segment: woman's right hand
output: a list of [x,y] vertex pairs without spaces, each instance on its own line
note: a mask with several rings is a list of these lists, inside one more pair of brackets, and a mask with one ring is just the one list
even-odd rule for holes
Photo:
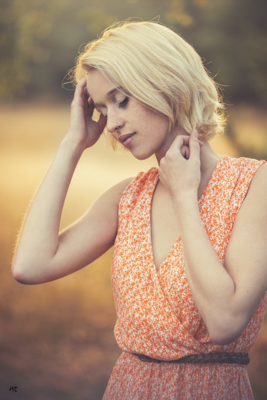
[[77,85],[75,91],[74,98],[71,105],[71,112],[70,125],[69,130],[67,136],[75,139],[82,148],[84,150],[89,147],[93,146],[97,141],[102,133],[105,127],[106,123],[106,118],[101,114],[98,121],[92,120],[92,117],[94,109],[94,104],[88,93],[86,85],[87,80],[85,76]]

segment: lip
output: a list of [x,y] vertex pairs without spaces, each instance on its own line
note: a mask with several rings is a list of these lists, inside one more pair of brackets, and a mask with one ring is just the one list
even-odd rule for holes
[[137,132],[134,132],[129,134],[125,134],[121,136],[120,136],[118,140],[126,147],[128,147],[131,142],[133,137],[136,133]]

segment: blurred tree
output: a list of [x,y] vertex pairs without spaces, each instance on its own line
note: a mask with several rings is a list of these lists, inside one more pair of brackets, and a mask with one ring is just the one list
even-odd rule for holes
[[[53,13],[48,11],[44,5],[44,1],[32,0],[23,1],[13,0],[1,0],[0,5],[0,24],[1,34],[0,45],[1,55],[0,70],[2,79],[0,85],[0,94],[2,98],[11,98],[16,94],[20,94],[23,90],[26,84],[30,82],[31,72],[35,65],[40,65],[46,62],[49,57],[49,53],[44,44],[44,42],[50,33],[53,20]],[[48,6],[52,6],[52,1],[47,1]]]
[[115,17],[106,14],[99,0],[97,8],[94,1],[82,0],[73,1],[69,0],[0,0],[0,51],[2,56],[0,62],[0,72],[2,78],[0,84],[0,99],[11,99],[40,92],[44,93],[49,92],[56,93],[60,88],[62,80],[68,68],[72,67],[79,45],[85,41],[91,40],[108,25],[115,21]]
[[267,8],[267,2],[260,0],[177,0],[169,0],[168,11],[165,15],[166,20],[175,25],[178,32],[190,42],[207,62],[207,66],[213,75],[218,75],[217,79],[221,84],[226,85],[225,94],[226,101],[243,101],[250,102],[267,103],[267,26],[266,22]]
[[67,94],[61,90],[62,80],[67,70],[72,67],[80,45],[93,39],[105,28],[113,22],[125,19],[130,16],[148,20],[160,16],[160,21],[171,26],[196,48],[200,55],[206,60],[206,64],[212,75],[216,75],[219,83],[225,85],[225,100],[229,102],[238,101],[255,102],[267,104],[267,25],[264,20],[267,13],[267,2],[260,0],[128,0],[115,0],[111,2],[107,0],[56,0],[0,0],[0,49],[1,53],[0,68],[1,77],[0,88],[0,98],[5,99],[24,96],[25,97],[40,93]]

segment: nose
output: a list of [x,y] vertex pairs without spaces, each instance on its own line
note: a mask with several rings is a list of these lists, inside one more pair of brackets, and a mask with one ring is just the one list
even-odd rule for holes
[[116,117],[116,115],[112,116],[108,116],[106,127],[107,131],[112,134],[115,138],[118,138],[118,131],[120,131],[124,125],[124,123],[123,119]]

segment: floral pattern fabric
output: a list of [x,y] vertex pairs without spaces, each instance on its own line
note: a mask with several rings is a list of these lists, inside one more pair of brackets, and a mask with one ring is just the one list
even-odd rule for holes
[[[248,352],[256,340],[264,316],[267,300],[267,292],[254,315],[243,333],[237,341],[227,345],[218,345],[212,342],[206,327],[194,302],[187,280],[184,268],[182,241],[181,235],[177,240],[157,271],[154,264],[150,238],[150,219],[152,198],[159,177],[157,168],[151,168],[148,172],[139,174],[128,186],[122,196],[119,208],[119,225],[117,237],[115,242],[111,273],[117,317],[115,329],[115,337],[119,346],[123,352],[115,366],[102,400],[213,400],[252,400],[253,396],[245,366],[234,364],[210,364],[204,365],[190,364],[148,363],[141,361],[133,353],[143,354],[159,360],[170,360],[177,359],[193,354],[205,354],[211,352]],[[199,200],[199,208],[202,221],[213,247],[223,264],[226,250],[237,213],[244,199],[252,179],[257,170],[264,162],[245,158],[233,159],[223,155],[218,163],[205,190]]]

